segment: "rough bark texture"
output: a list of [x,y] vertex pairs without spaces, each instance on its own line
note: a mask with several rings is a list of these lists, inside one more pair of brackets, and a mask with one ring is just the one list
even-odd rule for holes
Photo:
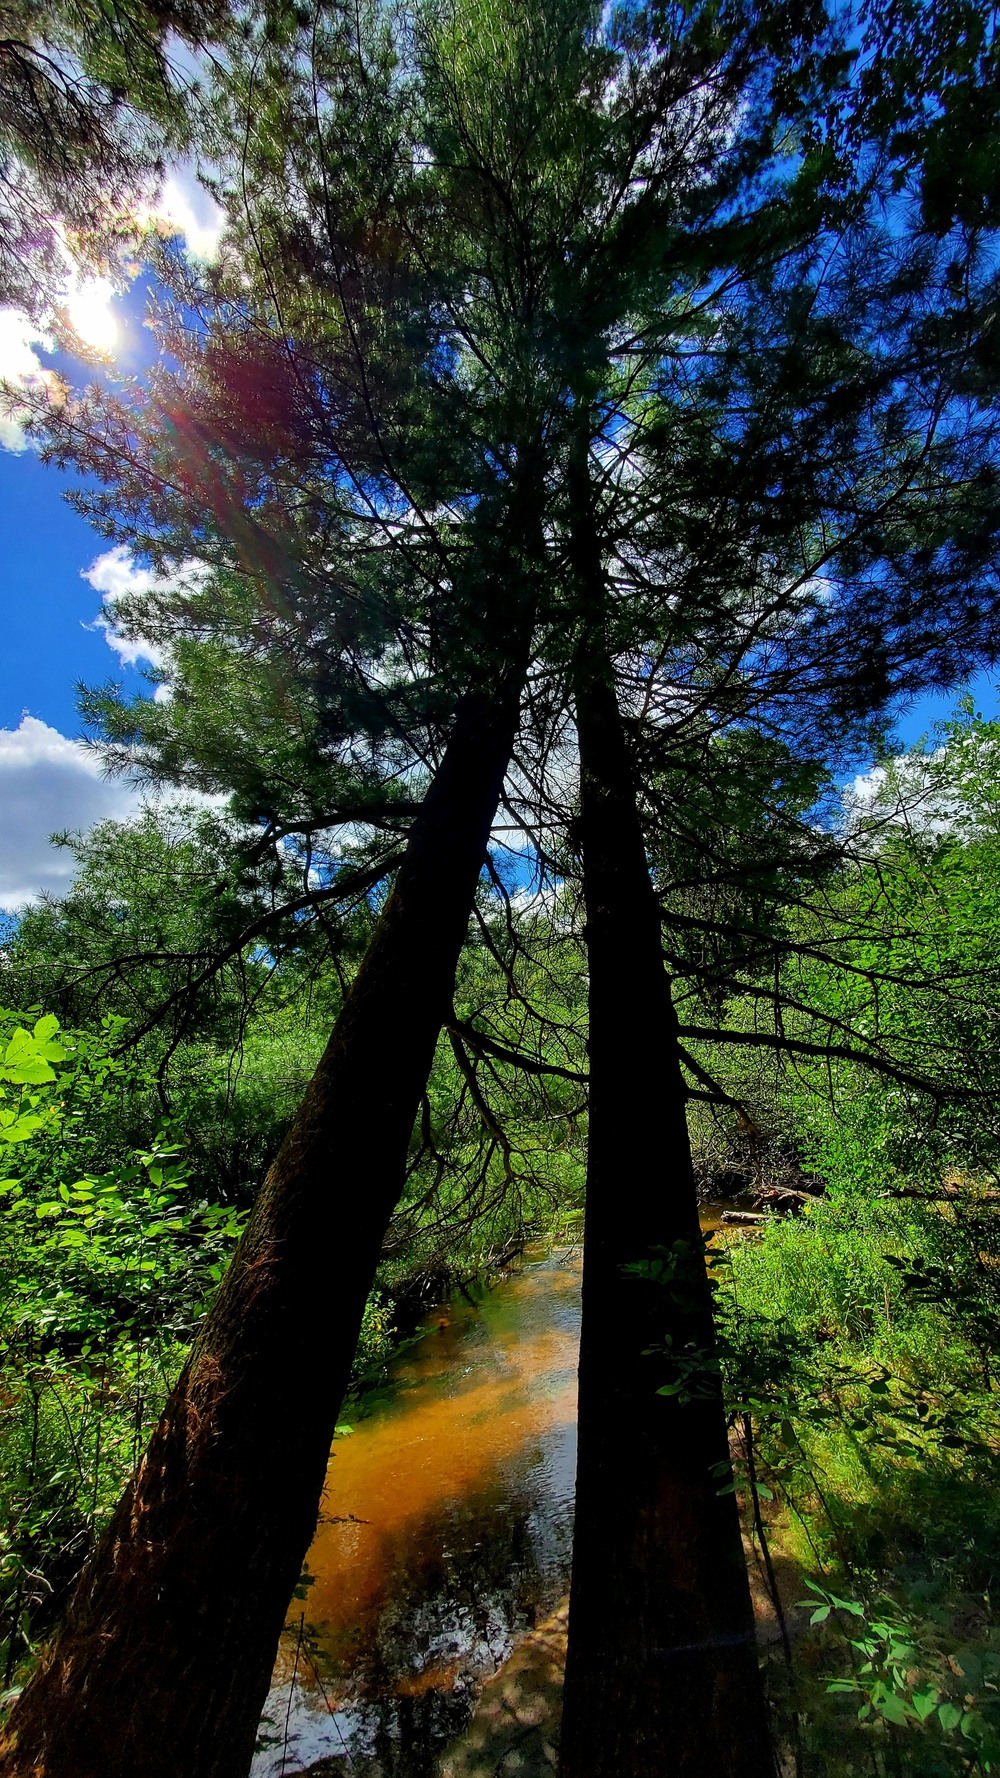
[[[662,961],[659,915],[647,867],[630,762],[598,620],[577,675],[576,704],[581,764],[581,821],[590,987],[590,1099],[575,1531],[560,1775],[569,1778],[771,1778],[773,1766],[755,1645],[753,1616],[735,1499],[718,1491],[729,1479],[727,1434],[717,1376],[703,1366],[713,1347],[710,1294],[703,1260],[673,1007]],[[693,1399],[656,1393],[678,1375],[677,1353],[694,1359]],[[600,576],[597,540],[583,524],[578,557],[581,572]],[[675,1272],[672,1282],[658,1284],[627,1269],[660,1258]]]
[[516,675],[492,697],[468,695],[413,832],[376,932],[288,1136],[268,1175],[237,1253],[137,1474],[79,1583],[64,1625],[14,1712],[0,1746],[2,1778],[242,1778],[248,1769],[282,1623],[314,1529],[334,1427],[384,1234],[402,1183],[407,1146],[443,1019],[516,727],[521,682]]

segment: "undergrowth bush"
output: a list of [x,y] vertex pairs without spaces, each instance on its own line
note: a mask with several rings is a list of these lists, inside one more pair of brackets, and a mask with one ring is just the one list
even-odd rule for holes
[[854,1773],[948,1775],[1000,1769],[1000,1495],[997,1490],[1000,1407],[993,1370],[1000,1343],[1000,1210],[986,1185],[966,1183],[921,1197],[880,1198],[841,1186],[799,1218],[776,1220],[716,1256],[717,1295],[723,1359],[740,1475],[759,1541],[793,1562],[801,1578],[789,1628],[790,1670],[770,1672],[778,1723],[790,1768],[808,1778],[853,1778]]

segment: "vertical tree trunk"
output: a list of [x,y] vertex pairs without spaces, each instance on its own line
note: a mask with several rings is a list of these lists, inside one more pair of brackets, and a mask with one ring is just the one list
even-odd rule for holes
[[407,1147],[443,1019],[518,721],[523,672],[502,679],[493,697],[469,693],[458,714],[446,753],[422,807],[374,936],[290,1131],[266,1179],[239,1248],[137,1473],[78,1585],[65,1622],[12,1715],[0,1747],[2,1778],[241,1778],[247,1772],[285,1612],[313,1533],[333,1432],[384,1235],[404,1177]]
[[[581,652],[575,691],[581,766],[581,840],[590,982],[590,1100],[579,1399],[579,1448],[567,1666],[560,1762],[560,1778],[766,1778],[773,1769],[736,1500],[721,1490],[729,1480],[727,1432],[713,1350],[711,1303],[698,1220],[673,1006],[662,961],[659,913],[647,866],[631,766],[604,642],[599,545],[579,464],[574,485],[574,549],[579,575],[591,580],[591,624]],[[656,1391],[687,1372],[690,1386],[670,1397]],[[662,1262],[660,1284],[629,1269]]]

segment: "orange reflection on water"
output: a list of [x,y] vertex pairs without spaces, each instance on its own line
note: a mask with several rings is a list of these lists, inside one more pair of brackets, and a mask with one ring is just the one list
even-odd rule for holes
[[[351,1648],[363,1643],[401,1572],[411,1579],[441,1550],[442,1520],[488,1484],[502,1489],[504,1463],[575,1419],[578,1334],[579,1264],[566,1260],[527,1268],[475,1307],[440,1311],[436,1326],[394,1368],[394,1394],[333,1446],[319,1527],[305,1564],[313,1580],[304,1601],[294,1605],[289,1619],[296,1626],[301,1612],[308,1630],[343,1672]],[[287,1679],[295,1650],[286,1641],[275,1674],[276,1685]],[[431,1682],[430,1672],[397,1677],[397,1692]]]

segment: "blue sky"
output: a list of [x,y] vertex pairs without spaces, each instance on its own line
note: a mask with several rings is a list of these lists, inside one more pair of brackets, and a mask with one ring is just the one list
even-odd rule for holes
[[[103,632],[92,627],[101,607],[101,594],[83,578],[83,573],[109,545],[64,500],[67,477],[39,462],[34,452],[15,453],[0,451],[0,607],[3,647],[0,657],[0,728],[16,729],[24,711],[71,736],[80,729],[75,700],[75,683],[124,676],[117,656],[111,652]],[[133,668],[127,677],[138,685],[140,677]]]
[[[915,745],[932,731],[934,724],[947,718],[952,712],[961,693],[960,688],[950,692],[930,694],[919,699],[898,714],[894,731],[903,747]],[[997,675],[980,671],[970,679],[964,689],[973,696],[978,711],[988,720],[995,719],[998,713]]]
[[[113,673],[137,689],[142,680],[110,651],[103,631],[92,626],[102,607],[101,595],[84,577],[85,571],[111,546],[64,498],[75,478],[41,462],[33,449],[0,449],[0,609],[4,647],[0,656],[0,729],[16,727],[24,711],[72,735],[79,729],[75,692],[77,681],[98,682]],[[101,306],[113,317],[117,332],[114,350],[116,367],[125,374],[138,373],[151,357],[154,343],[142,324],[148,286],[143,279],[123,297],[109,297]],[[58,351],[49,352],[37,344],[34,349],[40,365],[59,370],[77,385],[91,381],[100,371]]]
[[[66,503],[67,476],[41,463],[9,418],[0,415],[0,908],[13,911],[44,889],[59,893],[70,885],[72,860],[49,845],[49,834],[59,830],[85,831],[103,817],[125,818],[137,808],[136,787],[104,779],[99,760],[80,743],[81,725],[75,702],[78,682],[100,683],[112,676],[132,692],[146,686],[133,648],[110,646],[106,629],[97,624],[105,598],[128,581],[128,563]],[[124,297],[114,297],[109,285],[91,280],[69,294],[69,309],[80,336],[98,343],[113,317],[115,362],[125,373],[138,371],[151,354],[152,340],[141,324],[147,289],[140,279]],[[52,368],[62,370],[77,384],[99,373],[50,349],[53,343],[12,310],[0,310],[0,377],[38,388]],[[168,231],[183,235],[191,251],[210,258],[219,234],[220,213],[191,168],[173,168],[157,201],[157,214]]]
[[[98,622],[103,606],[102,587],[113,585],[120,558],[107,559],[110,546],[65,500],[68,477],[40,461],[33,449],[0,448],[0,879],[0,909],[13,910],[45,888],[61,893],[71,882],[72,858],[49,845],[49,834],[66,829],[84,831],[104,816],[126,817],[138,801],[134,786],[105,780],[98,760],[78,743],[82,727],[75,702],[78,682],[100,683],[112,676],[133,691],[145,684],[137,663],[122,661]],[[43,370],[53,364],[82,376],[83,366],[68,364],[35,341],[31,349]],[[5,427],[6,443],[17,442],[16,428]],[[98,586],[83,577],[93,572]]]

